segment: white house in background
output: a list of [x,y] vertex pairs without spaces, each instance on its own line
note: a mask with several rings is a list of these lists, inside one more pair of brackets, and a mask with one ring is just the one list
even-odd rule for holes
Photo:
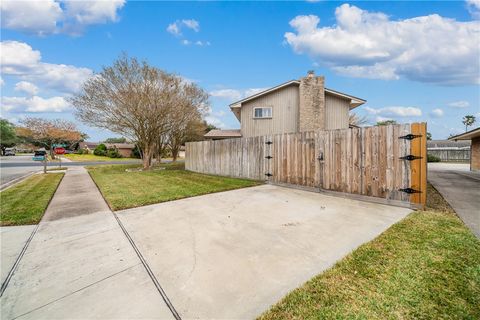
[[323,76],[315,76],[311,70],[307,75],[299,80],[292,80],[230,104],[230,108],[241,124],[241,128],[236,130],[212,130],[204,136],[208,139],[219,139],[260,136],[270,134],[291,133],[309,131],[320,129],[327,130],[349,128],[349,111],[365,103],[366,100],[344,93],[323,87],[325,80]]

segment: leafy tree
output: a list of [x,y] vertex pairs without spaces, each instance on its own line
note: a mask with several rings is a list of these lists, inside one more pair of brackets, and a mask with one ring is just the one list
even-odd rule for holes
[[29,117],[21,121],[22,126],[17,128],[17,135],[23,138],[26,142],[31,143],[37,146],[41,146],[51,151],[53,157],[53,144],[66,144],[67,146],[71,146],[88,137],[87,135],[80,132],[74,123],[66,120],[60,119],[52,120],[40,118]]
[[126,143],[126,138],[122,137],[114,137],[112,138],[108,138],[103,142],[106,143]]
[[0,119],[0,144],[2,155],[4,154],[4,150],[5,148],[14,146],[18,141],[18,138],[15,130],[15,126],[7,120],[5,119]]
[[432,134],[429,132],[427,132],[426,136],[427,140],[432,140]]
[[109,148],[106,152],[106,156],[112,158],[121,158],[122,156],[118,151],[118,149],[111,147],[113,148]]
[[393,125],[397,124],[397,121],[395,120],[385,120],[383,121],[379,121],[375,124],[378,126],[389,125]]
[[218,129],[220,129],[212,124],[207,124],[206,120],[205,122],[204,120],[205,129],[205,133],[207,133],[212,130]]
[[[85,82],[81,91],[70,100],[76,111],[77,118],[90,125],[106,129],[119,134],[135,142],[142,151],[143,169],[151,169],[153,155],[159,148],[159,137],[165,137],[175,124],[173,120],[178,112],[177,106],[179,101],[190,101],[191,110],[197,110],[202,113],[207,107],[208,95],[194,83],[186,83],[180,77],[165,72],[150,65],[145,61],[140,62],[135,58],[130,58],[126,55],[122,55],[110,67],[104,67],[100,73]],[[189,95],[198,93],[202,93],[200,98],[190,99]]]
[[476,121],[476,120],[475,116],[471,115],[466,115],[465,117],[464,115],[462,122],[465,126],[465,131],[468,131],[468,127],[473,125]]
[[101,143],[103,144],[99,144],[93,151],[94,155],[101,156],[105,156],[107,152],[107,148],[105,144]]

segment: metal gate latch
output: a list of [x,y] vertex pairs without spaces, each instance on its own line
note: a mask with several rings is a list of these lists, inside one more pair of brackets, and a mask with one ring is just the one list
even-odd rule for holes
[[274,143],[270,141],[266,141],[268,142],[264,142],[268,145],[270,145]]
[[422,193],[422,191],[417,190],[410,188],[402,188],[404,189],[399,189],[399,191],[407,193],[407,194]]
[[269,155],[269,156],[264,157],[267,159],[272,159],[273,157]]
[[399,158],[399,159],[411,161],[418,159],[422,159],[424,157],[412,155],[407,155],[405,156]]
[[400,136],[399,139],[414,140],[412,139],[418,138],[423,136],[421,135],[408,134],[404,136]]
[[266,173],[265,175],[268,177],[274,176],[270,173]]

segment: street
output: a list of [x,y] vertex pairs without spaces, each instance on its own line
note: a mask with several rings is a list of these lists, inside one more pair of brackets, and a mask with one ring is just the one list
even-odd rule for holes
[[[33,155],[19,155],[17,156],[4,156],[0,157],[0,185],[2,185],[16,179],[33,172],[42,170],[43,163],[39,161],[33,161],[32,158]],[[99,164],[128,164],[137,163],[140,161],[134,160],[130,161],[123,161],[87,162],[62,162],[62,166],[68,167],[73,166],[98,165]],[[57,162],[49,162],[47,165],[50,167],[58,167],[59,163]]]

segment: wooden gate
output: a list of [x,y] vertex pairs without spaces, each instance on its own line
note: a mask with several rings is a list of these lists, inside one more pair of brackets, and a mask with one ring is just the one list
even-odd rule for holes
[[186,143],[186,169],[198,172],[262,180],[279,184],[289,184],[338,192],[385,199],[389,201],[398,201],[419,207],[424,206],[426,199],[426,123],[415,123],[413,124],[380,126],[360,128],[309,132],[224,140]]

